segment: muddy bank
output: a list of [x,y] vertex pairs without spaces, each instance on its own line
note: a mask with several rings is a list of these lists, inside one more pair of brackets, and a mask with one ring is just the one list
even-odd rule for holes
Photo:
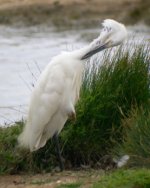
[[65,24],[65,27],[71,27],[75,26],[80,27],[86,27],[92,25],[96,25],[101,20],[108,18],[117,19],[118,21],[122,21],[126,23],[133,23],[141,21],[148,23],[150,22],[146,17],[144,12],[144,15],[141,12],[141,5],[144,6],[144,11],[146,13],[146,8],[149,2],[146,0],[141,3],[141,0],[131,0],[133,1],[125,0],[120,1],[118,0],[100,0],[102,1],[96,0],[77,0],[71,1],[67,0],[55,1],[51,0],[51,1],[46,0],[42,1],[35,0],[37,1],[29,0],[24,1],[12,0],[8,1],[0,0],[0,23],[3,24],[27,25],[48,24],[52,24],[58,27],[63,27]]

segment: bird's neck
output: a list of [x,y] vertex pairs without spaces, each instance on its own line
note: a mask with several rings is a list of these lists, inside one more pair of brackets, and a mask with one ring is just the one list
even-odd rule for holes
[[91,44],[89,45],[88,45],[79,49],[78,49],[74,51],[73,52],[73,53],[75,56],[77,58],[81,60],[82,60],[83,55],[84,57],[89,51],[90,53],[91,48]]
[[95,46],[96,46],[97,41],[98,43],[99,38],[94,39],[89,45],[88,45],[79,49],[74,51],[75,56],[81,60],[84,60],[89,58],[93,55],[102,50],[106,48],[106,46],[102,45],[98,48],[97,49],[96,51],[94,47]]

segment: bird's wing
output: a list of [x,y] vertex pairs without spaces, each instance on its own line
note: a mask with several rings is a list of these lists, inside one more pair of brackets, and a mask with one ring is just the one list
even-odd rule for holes
[[52,65],[47,67],[45,71],[41,75],[36,87],[35,88],[32,95],[30,105],[27,123],[23,132],[19,139],[20,144],[25,147],[30,148],[30,150],[35,150],[33,149],[39,140],[44,131],[45,127],[51,119],[58,109],[60,107],[63,95],[63,93],[65,86],[65,75],[61,67],[56,65]]

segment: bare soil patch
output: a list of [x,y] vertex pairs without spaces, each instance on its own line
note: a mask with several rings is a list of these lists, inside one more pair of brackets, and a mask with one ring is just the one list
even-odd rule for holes
[[80,186],[84,188],[89,188],[94,182],[99,180],[100,178],[104,173],[102,170],[96,171],[98,170],[91,170],[87,171],[66,171],[58,173],[39,174],[35,175],[10,175],[0,176],[0,187],[3,188],[55,188],[65,184],[74,184],[78,183],[82,185]]

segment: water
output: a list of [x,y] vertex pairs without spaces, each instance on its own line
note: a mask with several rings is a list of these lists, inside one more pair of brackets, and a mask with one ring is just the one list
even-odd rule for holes
[[[41,27],[19,28],[13,28],[4,26],[0,26],[0,91],[0,125],[11,124],[22,119],[26,117],[28,103],[33,86],[40,74],[40,73],[44,68],[50,61],[52,57],[64,50],[67,51],[75,49],[83,46],[88,43],[88,41],[98,35],[99,30],[97,29],[82,30],[76,31],[72,30],[68,31],[58,31],[54,28],[48,27]],[[129,27],[130,38],[130,42],[138,42],[142,38],[148,41],[150,38],[149,34],[150,32],[150,28],[143,26],[136,27]],[[133,41],[133,35],[135,41]]]

